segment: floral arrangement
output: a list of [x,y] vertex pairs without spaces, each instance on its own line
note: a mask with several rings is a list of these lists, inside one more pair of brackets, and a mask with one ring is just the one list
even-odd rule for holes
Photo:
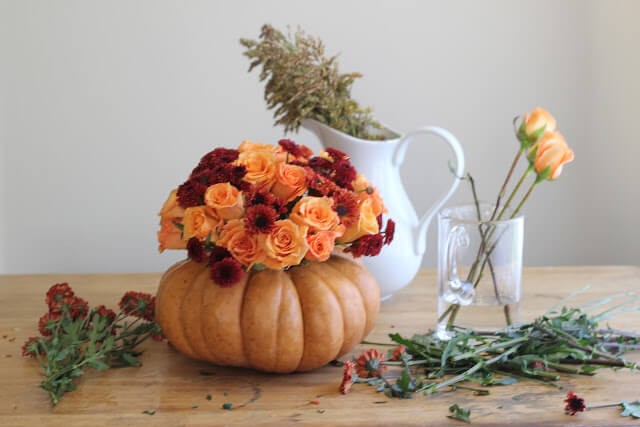
[[382,230],[385,207],[377,189],[355,170],[346,154],[330,148],[315,157],[309,148],[289,140],[282,140],[276,145],[243,141],[237,149],[218,148],[203,156],[186,181],[170,193],[160,212],[159,251],[167,249],[187,249],[190,260],[209,265],[212,280],[220,286],[231,286],[241,280],[246,272],[265,268],[280,270],[311,262],[325,262],[337,246],[355,257],[378,255],[384,245],[393,241],[394,222],[389,218]]
[[37,358],[43,368],[45,378],[41,383],[41,387],[48,392],[53,405],[57,405],[64,394],[76,389],[75,381],[82,376],[87,368],[105,370],[113,367],[140,366],[138,357],[143,353],[136,348],[149,337],[159,341],[163,339],[160,328],[154,321],[155,311],[155,297],[148,294],[131,291],[124,294],[119,304],[121,310],[118,314],[103,305],[91,308],[85,300],[77,296],[67,283],[59,283],[50,287],[45,298],[48,310],[40,319],[38,325],[40,336],[30,338],[23,344],[22,355]]

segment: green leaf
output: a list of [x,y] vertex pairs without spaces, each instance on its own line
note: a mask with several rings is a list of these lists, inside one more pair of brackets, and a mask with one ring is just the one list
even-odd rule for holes
[[636,400],[636,401],[630,403],[626,401],[622,400],[621,405],[623,409],[621,413],[622,416],[630,416],[636,418],[640,418],[640,401]]
[[141,412],[144,414],[149,415],[151,415],[149,416],[155,415],[156,411],[154,410],[146,410]]
[[449,418],[459,420],[467,423],[471,423],[470,419],[470,415],[471,411],[470,409],[460,407],[458,404],[454,404],[449,407],[449,411],[452,415],[448,415]]
[[97,359],[92,359],[87,362],[88,365],[99,371],[101,371],[109,369],[109,365],[102,361]]
[[231,410],[233,406],[233,404],[231,403],[225,403],[222,405],[222,409],[227,410]]

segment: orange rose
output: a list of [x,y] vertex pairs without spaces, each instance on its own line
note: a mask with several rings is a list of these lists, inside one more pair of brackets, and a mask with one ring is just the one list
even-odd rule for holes
[[377,215],[375,215],[372,205],[372,199],[368,198],[361,203],[359,207],[360,209],[360,215],[358,221],[349,227],[339,239],[338,237],[338,242],[351,242],[365,235],[377,234],[379,232],[379,228],[377,220]]
[[523,120],[524,120],[525,132],[529,137],[534,133],[540,129],[544,127],[544,132],[551,132],[555,131],[556,127],[556,121],[552,115],[546,110],[542,108],[538,107],[529,113],[525,114]]
[[326,197],[314,197],[308,196],[300,199],[296,204],[292,210],[289,218],[293,221],[300,225],[305,225],[309,227],[311,231],[321,231],[334,230],[339,224],[340,220],[337,212],[332,209],[333,203],[333,199]]
[[318,231],[318,232],[311,234],[306,238],[308,246],[308,250],[304,258],[311,261],[325,261],[330,257],[335,245],[335,239],[340,233],[329,231]]
[[170,194],[167,199],[164,203],[159,214],[163,218],[180,218],[184,216],[184,208],[178,205],[177,198],[177,190],[175,189],[170,192]]
[[261,185],[270,188],[275,181],[276,163],[275,154],[268,150],[251,150],[241,152],[235,164],[245,166],[246,170],[244,181],[257,185]]
[[166,249],[185,249],[186,247],[187,241],[182,239],[182,231],[173,223],[178,220],[169,218],[161,220],[161,228],[157,235],[159,245],[158,249],[161,254]]
[[376,217],[381,214],[388,212],[382,198],[379,193],[378,189],[369,182],[364,175],[358,174],[352,185],[354,190],[357,194],[358,199],[362,202],[367,199],[371,199],[371,203],[373,211]]
[[257,236],[247,234],[245,229],[243,220],[235,219],[230,221],[222,227],[220,236],[216,243],[216,245],[226,248],[237,260],[249,268],[254,264],[263,262],[264,252],[259,243]]
[[228,183],[218,183],[208,187],[205,193],[204,199],[207,206],[215,211],[218,217],[225,219],[236,219],[242,217],[244,212],[242,193],[235,187]]
[[307,173],[304,168],[296,165],[292,165],[284,163],[279,163],[276,169],[276,181],[271,190],[272,193],[288,202],[302,195],[307,190],[306,181]]
[[260,234],[259,237],[265,250],[265,257],[263,264],[269,268],[274,269],[281,269],[289,266],[298,265],[304,257],[308,248],[306,238],[308,227],[304,225],[299,225],[289,219],[275,221],[275,229],[269,234]]
[[238,148],[238,152],[253,151],[260,151],[258,150],[268,151],[274,153],[276,149],[272,144],[263,144],[246,140],[244,140]]
[[206,239],[209,233],[216,234],[214,232],[218,222],[216,219],[207,214],[207,208],[204,206],[199,206],[195,207],[186,208],[183,220],[183,239],[188,240],[192,237],[196,237],[201,240]]
[[571,162],[574,158],[574,153],[567,144],[564,138],[560,132],[556,131],[554,132],[545,132],[531,148],[529,154],[530,159],[533,163],[534,169],[539,176],[545,172],[548,168],[548,174],[545,179],[554,180],[559,177],[562,171],[562,166],[566,163]]

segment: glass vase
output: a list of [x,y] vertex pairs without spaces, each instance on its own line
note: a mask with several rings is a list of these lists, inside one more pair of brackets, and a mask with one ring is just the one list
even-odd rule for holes
[[444,209],[438,215],[438,311],[437,334],[442,339],[449,339],[455,335],[456,328],[472,328],[476,330],[495,330],[519,322],[519,305],[521,296],[524,218],[521,214],[509,219],[490,220],[494,216],[494,205],[485,203],[458,206]]

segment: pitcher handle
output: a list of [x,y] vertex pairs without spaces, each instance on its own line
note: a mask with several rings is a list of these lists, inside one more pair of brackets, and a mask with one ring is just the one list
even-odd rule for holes
[[455,174],[452,184],[446,194],[435,202],[433,206],[425,212],[418,222],[416,229],[416,234],[414,250],[419,255],[424,253],[426,248],[426,233],[431,220],[433,216],[448,200],[453,194],[460,182],[459,177],[463,177],[465,162],[462,148],[456,137],[448,131],[442,128],[433,126],[427,126],[410,132],[405,135],[399,143],[393,156],[392,160],[394,167],[398,167],[403,163],[408,146],[415,136],[425,134],[438,136],[448,144],[454,153],[456,162]]

